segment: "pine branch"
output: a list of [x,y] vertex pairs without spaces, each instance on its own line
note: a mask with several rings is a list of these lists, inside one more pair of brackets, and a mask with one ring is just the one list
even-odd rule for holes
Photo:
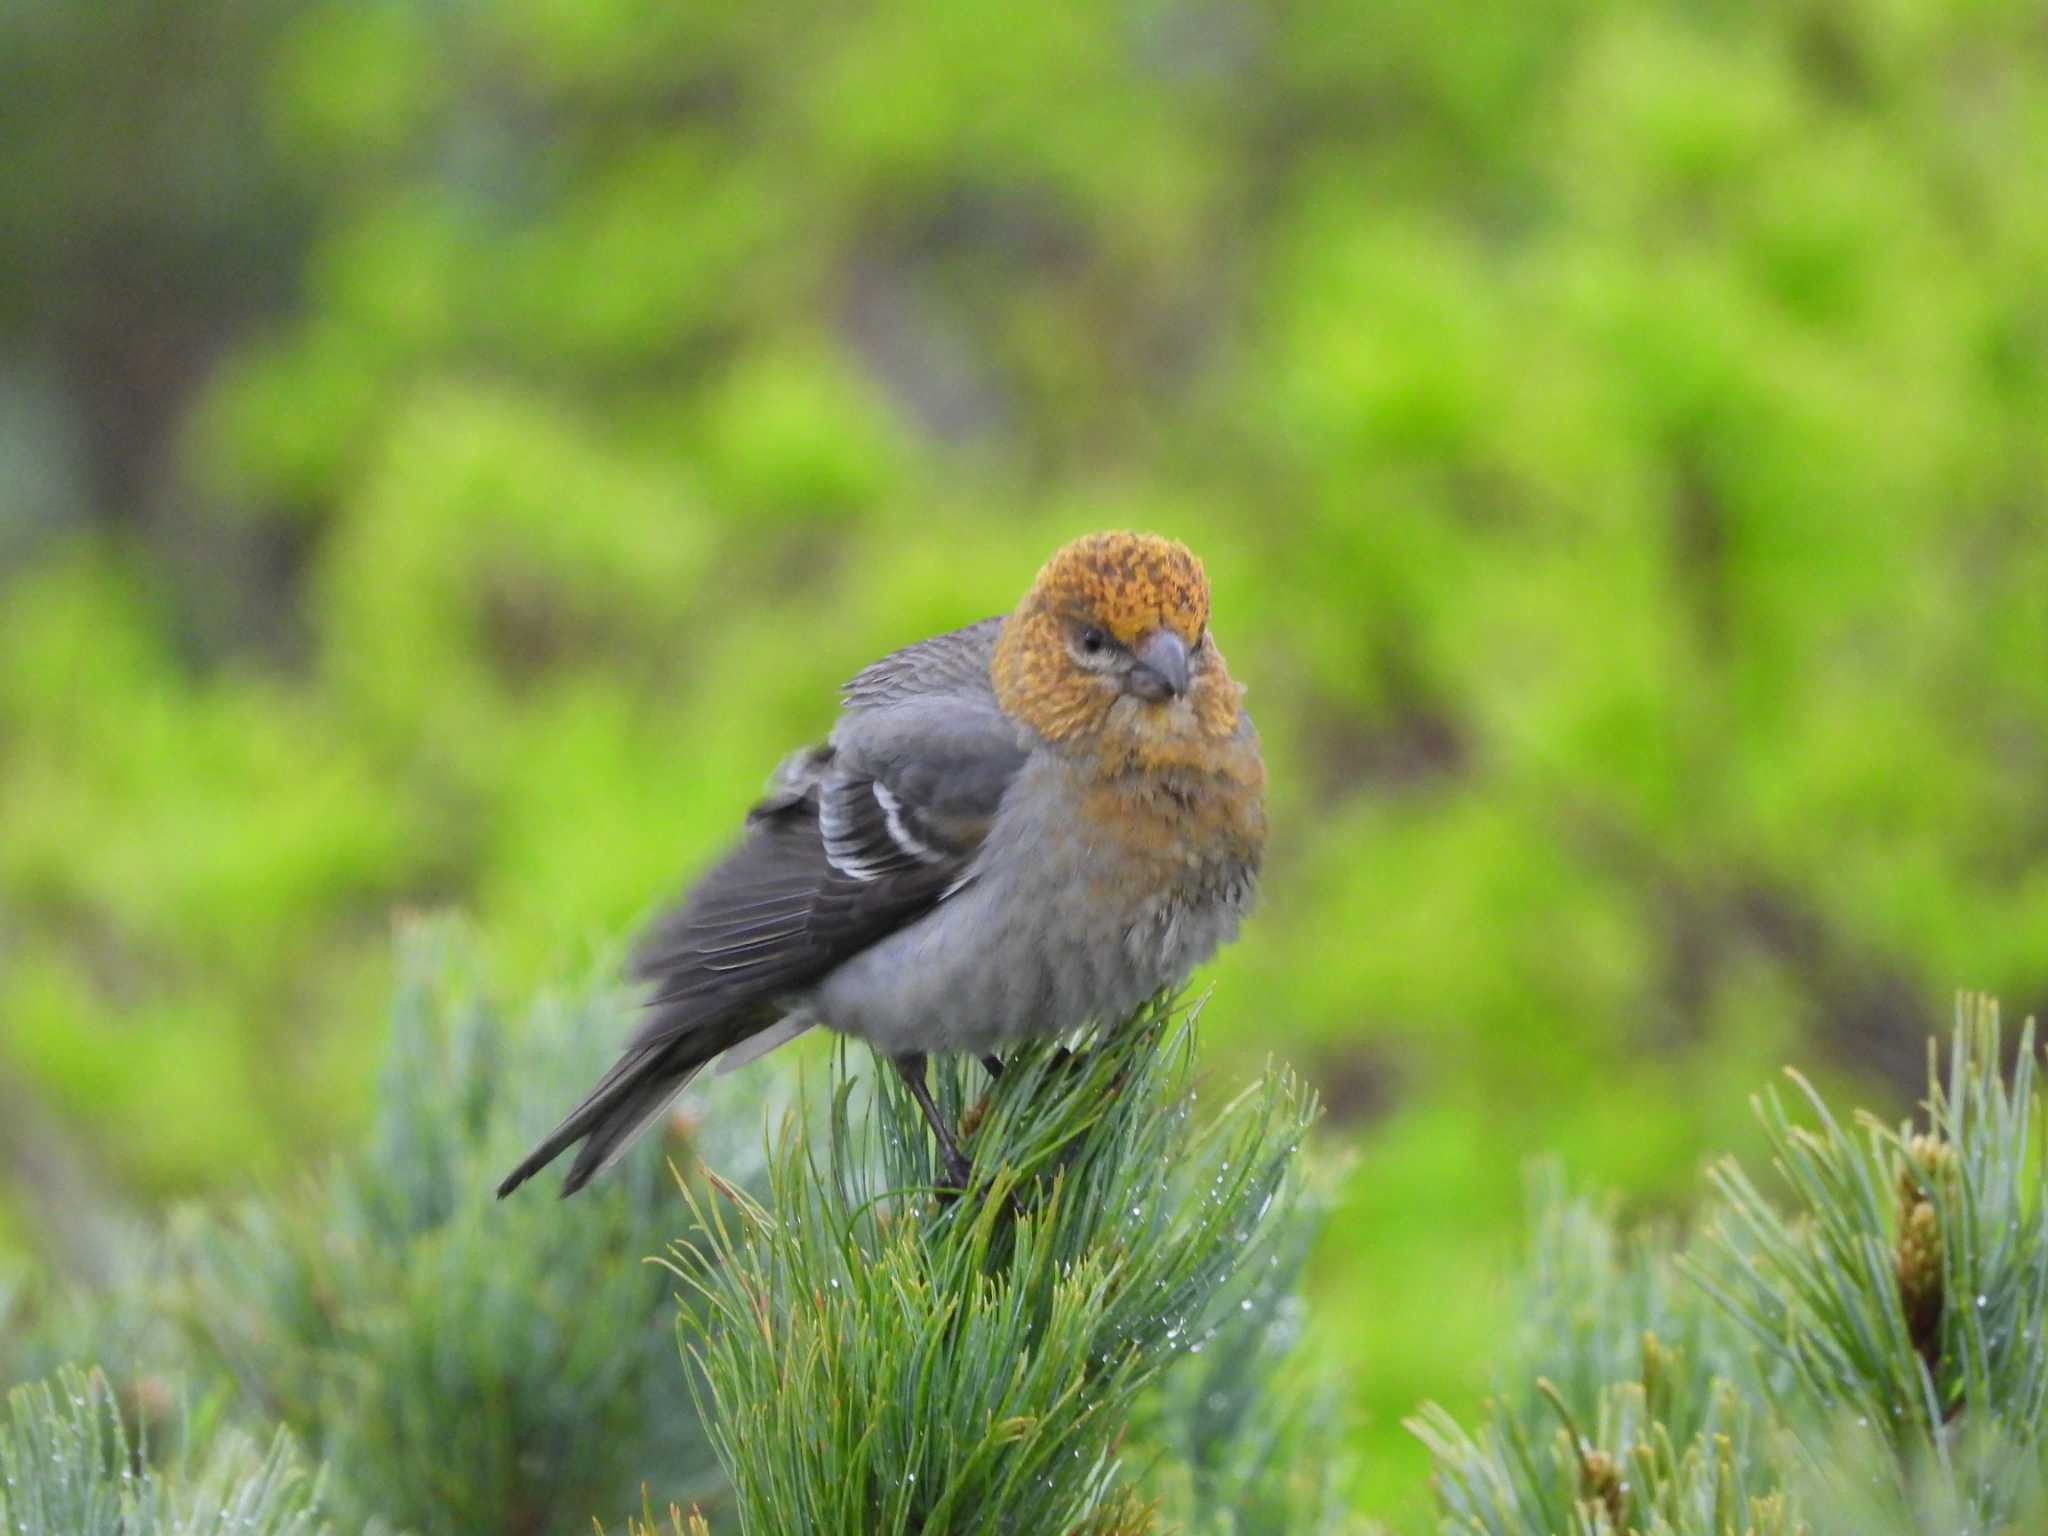
[[[330,1464],[334,1505],[354,1522],[379,1519],[416,1532],[548,1531],[583,1525],[595,1511],[629,1509],[644,1478],[668,1498],[715,1494],[718,1475],[674,1366],[665,1275],[645,1260],[662,1252],[684,1219],[656,1138],[575,1201],[490,1198],[496,1179],[553,1120],[566,1096],[591,1079],[630,1021],[631,1004],[609,980],[536,1003],[522,1027],[509,1027],[484,1000],[458,931],[436,923],[410,933],[373,1131],[366,1145],[294,1199],[266,1202],[192,1233],[183,1312],[198,1350],[233,1375],[250,1417],[286,1425],[320,1449]],[[755,1127],[769,1074],[727,1079],[720,1092],[756,1096],[724,1118]]]
[[[1711,1171],[1719,1206],[1701,1247],[1677,1254],[1666,1237],[1622,1249],[1607,1216],[1546,1188],[1532,1261],[1532,1340],[1518,1362],[1540,1373],[1535,1390],[1491,1403],[1476,1434],[1431,1407],[1410,1424],[1431,1452],[1444,1532],[1715,1535],[1728,1531],[1889,1536],[2037,1528],[2045,1516],[2043,1394],[2048,1391],[2048,1217],[2043,1217],[2043,1158],[2034,1127],[2033,1029],[2023,1030],[2015,1066],[2006,1070],[1995,1006],[1964,1000],[1943,1075],[1933,1054],[1924,1123],[1893,1128],[1864,1115],[1845,1126],[1804,1079],[1791,1073],[1801,1117],[1775,1092],[1757,1103],[1793,1211],[1781,1212],[1732,1161]],[[1623,1329],[1643,1328],[1640,1366],[1624,1371],[1616,1358]]]
[[[868,1536],[944,1530],[951,1536],[1138,1532],[1158,1529],[1157,1505],[1129,1464],[1135,1422],[1163,1420],[1152,1393],[1166,1373],[1213,1350],[1241,1350],[1264,1305],[1256,1277],[1286,1268],[1302,1186],[1295,1159],[1313,1108],[1294,1079],[1274,1072],[1205,1116],[1196,1114],[1192,1018],[1159,1001],[1077,1053],[1045,1044],[1018,1050],[993,1085],[973,1063],[939,1069],[935,1097],[961,1127],[975,1167],[972,1189],[945,1198],[936,1148],[892,1072],[856,1073],[843,1049],[833,1073],[822,1146],[790,1124],[774,1149],[765,1203],[723,1186],[717,1198],[692,1198],[696,1236],[675,1251],[687,1295],[684,1339],[703,1371],[702,1408],[735,1493],[741,1532]],[[1195,1486],[1227,1486],[1219,1463],[1195,1471]]]
[[15,1388],[8,1394],[6,1419],[0,1423],[0,1529],[12,1536],[257,1536],[313,1536],[330,1528],[320,1519],[320,1485],[301,1468],[291,1437],[279,1430],[264,1449],[234,1433],[223,1435],[195,1465],[189,1456],[167,1469],[152,1465],[142,1444],[131,1441],[114,1394],[101,1372],[66,1368],[50,1381]]
[[2048,1367],[2041,1326],[2048,1308],[2048,1212],[2043,1209],[2041,1152],[2034,1139],[2034,1032],[2024,1027],[2014,1068],[2006,1075],[1997,1008],[1986,998],[1961,1002],[1944,1079],[1932,1049],[1924,1126],[1890,1127],[1864,1114],[1845,1127],[1798,1074],[1789,1074],[1815,1125],[1798,1124],[1776,1092],[1758,1102],[1778,1170],[1793,1195],[1796,1217],[1781,1216],[1731,1163],[1712,1172],[1726,1212],[1716,1229],[1728,1278],[1710,1289],[1797,1385],[1790,1418],[1819,1477],[1843,1464],[1843,1439],[1876,1441],[1854,1464],[1876,1467],[1900,1510],[1934,1503],[1966,1512],[1969,1523],[1990,1527],[2011,1518],[2038,1481]]
[[1241,1291],[1235,1316],[1224,1306],[1227,1323],[1198,1356],[1191,1354],[1165,1373],[1132,1431],[1129,1461],[1146,1466],[1145,1485],[1158,1496],[1162,1527],[1181,1536],[1299,1536],[1359,1529],[1345,1508],[1347,1416],[1339,1410],[1335,1385],[1303,1351],[1307,1309],[1298,1289],[1301,1270],[1322,1224],[1323,1200],[1318,1180],[1305,1189],[1297,1215],[1287,1222],[1267,1262],[1243,1269],[1232,1288]]
[[1771,1425],[1736,1331],[1677,1273],[1670,1232],[1656,1228],[1626,1240],[1616,1231],[1611,1206],[1569,1193],[1555,1165],[1544,1164],[1531,1176],[1531,1251],[1526,1262],[1517,1333],[1500,1371],[1504,1387],[1472,1434],[1441,1408],[1427,1404],[1408,1424],[1432,1455],[1443,1532],[1589,1536],[1634,1529],[1715,1536],[1730,1530],[1785,1536],[1794,1530],[1769,1444]]

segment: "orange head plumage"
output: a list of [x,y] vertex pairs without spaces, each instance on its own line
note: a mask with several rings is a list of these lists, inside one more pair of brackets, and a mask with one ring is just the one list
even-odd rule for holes
[[1181,543],[1151,535],[1114,532],[1084,536],[1057,550],[1003,626],[993,662],[993,679],[1001,706],[1055,746],[1145,763],[1169,763],[1200,742],[1229,736],[1238,727],[1240,689],[1230,678],[1208,628],[1210,590],[1200,561]]

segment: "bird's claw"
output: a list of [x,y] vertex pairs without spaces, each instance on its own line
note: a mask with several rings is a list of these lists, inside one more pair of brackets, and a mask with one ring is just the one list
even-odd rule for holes
[[946,1177],[955,1194],[964,1194],[972,1184],[972,1164],[958,1149],[944,1149],[943,1158]]

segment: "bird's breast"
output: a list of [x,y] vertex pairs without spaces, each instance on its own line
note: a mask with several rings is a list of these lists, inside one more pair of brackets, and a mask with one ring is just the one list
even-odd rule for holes
[[1125,785],[1112,791],[1078,781],[1064,769],[1041,760],[1030,766],[1006,802],[968,880],[928,915],[846,963],[819,986],[813,1005],[822,1021],[893,1050],[997,1050],[1022,1038],[1063,1033],[1092,1020],[1120,1018],[1161,987],[1176,985],[1234,934],[1255,888],[1263,819],[1225,810],[1197,788]]
[[1259,863],[1267,831],[1263,801],[1264,773],[1255,756],[1247,764],[1227,763],[1198,771],[1121,775],[1106,778],[1080,789],[1080,822],[1113,844],[1128,870],[1164,885],[1196,878],[1208,867]]

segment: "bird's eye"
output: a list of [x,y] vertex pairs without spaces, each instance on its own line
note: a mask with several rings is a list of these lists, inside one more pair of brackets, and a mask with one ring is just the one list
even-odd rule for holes
[[1090,655],[1099,654],[1108,647],[1109,639],[1104,630],[1095,626],[1089,626],[1082,631],[1079,637],[1079,643],[1082,650]]

